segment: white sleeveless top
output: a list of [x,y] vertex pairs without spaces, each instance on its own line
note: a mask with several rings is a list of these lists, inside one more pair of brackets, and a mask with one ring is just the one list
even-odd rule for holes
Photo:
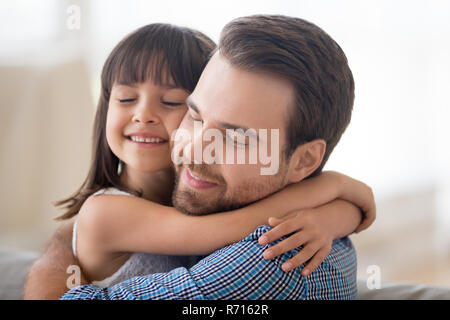
[[[136,276],[142,276],[154,273],[158,273],[167,272],[178,267],[184,267],[189,268],[198,262],[203,256],[179,256],[161,255],[145,253],[133,253],[127,261],[112,275],[100,281],[93,281],[92,284],[101,287],[108,287]],[[90,196],[94,196],[103,194],[122,195],[135,196],[131,194],[112,187],[110,188],[102,189]],[[73,228],[72,247],[73,253],[76,258],[77,254],[77,221],[75,221]]]

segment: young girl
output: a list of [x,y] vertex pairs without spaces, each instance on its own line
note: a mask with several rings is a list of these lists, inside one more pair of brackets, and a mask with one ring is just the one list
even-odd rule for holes
[[[109,286],[135,276],[168,271],[179,266],[189,267],[198,262],[203,255],[242,239],[273,216],[280,218],[289,212],[290,217],[283,222],[275,219],[268,222],[273,226],[280,225],[266,233],[269,243],[288,233],[298,232],[272,248],[272,255],[264,255],[269,259],[304,244],[301,257],[291,259],[295,267],[314,257],[305,269],[314,270],[329,253],[332,240],[352,233],[358,225],[361,230],[374,220],[374,203],[370,188],[355,180],[334,172],[325,172],[318,176],[290,186],[258,202],[234,211],[203,216],[188,216],[170,206],[174,175],[170,154],[169,139],[181,122],[187,110],[185,100],[195,86],[215,44],[205,35],[195,30],[164,24],[152,24],[139,29],[122,40],[109,55],[102,72],[102,89],[94,125],[92,164],[87,179],[73,196],[57,202],[58,206],[65,205],[68,210],[60,219],[68,219],[77,215],[73,235],[73,253],[78,259],[85,275],[96,285]],[[362,225],[360,208],[365,213],[365,219]]]

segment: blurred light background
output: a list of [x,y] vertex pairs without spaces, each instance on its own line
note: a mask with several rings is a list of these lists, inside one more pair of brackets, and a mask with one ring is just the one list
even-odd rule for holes
[[[69,195],[81,185],[87,173],[90,156],[91,127],[100,85],[99,81],[101,68],[108,54],[119,40],[138,27],[155,22],[173,23],[199,29],[217,41],[222,27],[233,18],[257,13],[282,14],[300,17],[315,23],[331,35],[345,51],[356,82],[356,98],[352,121],[324,169],[340,171],[365,182],[373,188],[377,201],[378,219],[370,229],[351,237],[358,251],[358,277],[370,277],[369,266],[380,267],[382,281],[407,281],[450,286],[450,153],[449,149],[450,91],[450,1],[357,1],[268,0],[242,1],[129,1],[2,0],[0,7],[0,145],[1,157],[0,248],[41,250],[57,225],[52,219],[62,212],[55,209],[50,203]],[[79,18],[79,26],[74,19]]]

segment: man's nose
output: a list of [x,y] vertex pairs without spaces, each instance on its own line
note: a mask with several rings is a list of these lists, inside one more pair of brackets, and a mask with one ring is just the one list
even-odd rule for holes
[[160,119],[156,111],[157,107],[154,103],[148,101],[144,101],[138,105],[134,114],[133,117],[132,121],[136,123],[153,123],[155,124],[160,123]]

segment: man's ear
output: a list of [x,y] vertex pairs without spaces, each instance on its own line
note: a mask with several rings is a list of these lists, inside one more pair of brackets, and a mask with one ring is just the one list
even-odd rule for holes
[[300,181],[304,179],[314,172],[318,168],[322,162],[323,158],[326,148],[326,142],[322,139],[317,139],[306,143],[298,147],[297,148],[292,155],[289,162],[288,176],[288,183],[295,183]]

